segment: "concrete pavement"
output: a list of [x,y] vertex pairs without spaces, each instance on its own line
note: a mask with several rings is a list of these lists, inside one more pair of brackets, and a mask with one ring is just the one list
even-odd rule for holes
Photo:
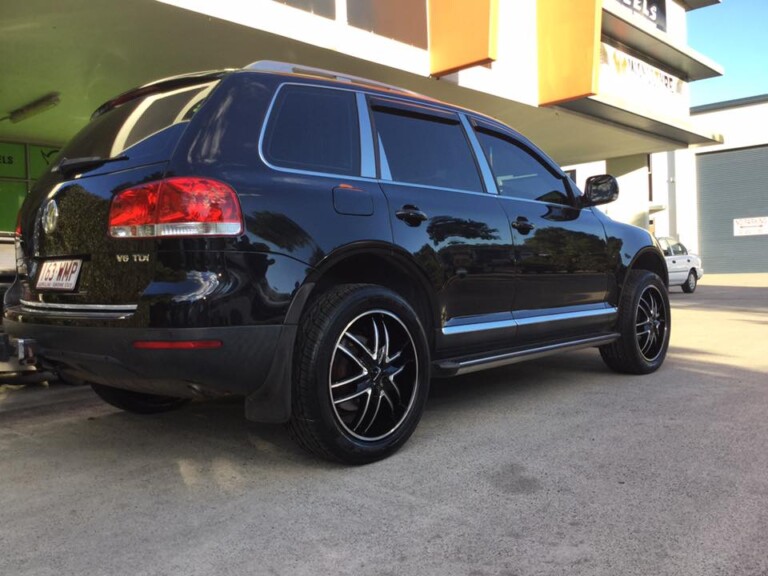
[[296,448],[283,428],[245,423],[240,402],[196,403],[176,413],[147,417],[124,414],[102,403],[87,388],[0,387],[0,575],[322,575],[696,575],[767,575],[768,565],[768,274],[744,276],[706,276],[693,296],[672,289],[673,337],[668,359],[660,372],[640,378],[609,373],[593,349],[443,381],[435,380],[425,416],[410,442],[393,458],[365,467],[347,468],[316,461]]

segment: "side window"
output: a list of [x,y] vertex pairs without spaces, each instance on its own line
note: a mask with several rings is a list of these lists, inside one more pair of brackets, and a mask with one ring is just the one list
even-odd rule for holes
[[523,148],[512,141],[494,132],[479,128],[475,131],[489,163],[501,195],[558,204],[570,205],[570,199],[564,180],[551,172],[545,165]]
[[687,251],[683,245],[679,243],[676,243],[672,245],[672,253],[675,255],[686,255]]
[[478,169],[463,129],[458,119],[450,115],[432,115],[374,105],[373,112],[383,177],[399,182],[472,191],[483,191]]
[[315,172],[354,176],[360,174],[360,138],[355,96],[353,92],[315,87],[290,85],[282,88],[277,97],[266,131],[263,146],[263,152],[267,161],[276,166]]
[[672,251],[669,243],[666,238],[658,238],[659,243],[664,255],[666,256],[670,256],[672,255]]

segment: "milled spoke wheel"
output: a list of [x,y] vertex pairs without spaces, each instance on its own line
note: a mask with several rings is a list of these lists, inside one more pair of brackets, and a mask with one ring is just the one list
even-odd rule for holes
[[410,304],[397,293],[382,286],[367,284],[345,284],[330,288],[316,299],[302,318],[293,365],[292,413],[289,427],[294,437],[303,448],[321,457],[353,464],[364,464],[385,458],[400,448],[413,433],[422,415],[429,391],[429,348],[421,321]]
[[644,270],[633,270],[627,276],[619,302],[619,315],[616,327],[620,337],[610,344],[599,347],[601,355],[608,367],[619,372],[637,374],[645,374],[655,371],[662,365],[668,349],[671,330],[671,318],[667,288],[659,276],[652,272]]
[[643,357],[649,362],[656,360],[663,349],[666,341],[667,321],[667,313],[661,292],[654,286],[648,286],[641,295],[637,309],[636,318],[636,332],[637,344]]
[[394,433],[408,415],[416,395],[418,384],[418,363],[414,341],[405,325],[393,314],[384,310],[373,310],[358,316],[348,324],[337,341],[330,363],[329,391],[336,420],[348,434],[360,440],[369,441],[381,440]]

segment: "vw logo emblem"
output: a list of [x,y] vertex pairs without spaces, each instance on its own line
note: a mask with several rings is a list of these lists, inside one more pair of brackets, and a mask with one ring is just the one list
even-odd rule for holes
[[51,199],[45,206],[41,217],[43,228],[46,234],[50,234],[55,231],[59,216],[59,212],[57,204],[55,200]]

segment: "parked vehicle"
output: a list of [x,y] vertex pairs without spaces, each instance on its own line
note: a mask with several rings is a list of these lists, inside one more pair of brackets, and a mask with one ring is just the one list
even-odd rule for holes
[[573,349],[597,346],[607,365],[620,372],[643,374],[659,369],[667,352],[671,322],[663,254],[648,231],[615,222],[593,207],[617,198],[617,181],[608,175],[590,178],[583,194],[559,167],[527,139],[492,118],[372,81],[278,63],[258,63],[241,70],[189,75],[158,81],[122,95],[97,109],[90,124],[64,148],[56,165],[39,180],[21,211],[21,259],[18,279],[6,297],[6,331],[66,379],[85,380],[107,402],[132,412],[149,413],[175,409],[194,396],[244,395],[246,417],[257,421],[286,422],[301,446],[322,457],[358,464],[384,458],[404,444],[416,427],[426,403],[431,376],[453,376]]
[[658,240],[663,252],[667,266],[670,286],[681,286],[684,293],[693,293],[696,289],[699,280],[703,277],[704,271],[700,257],[697,255],[689,252],[684,245],[672,238],[668,237],[659,237]]

